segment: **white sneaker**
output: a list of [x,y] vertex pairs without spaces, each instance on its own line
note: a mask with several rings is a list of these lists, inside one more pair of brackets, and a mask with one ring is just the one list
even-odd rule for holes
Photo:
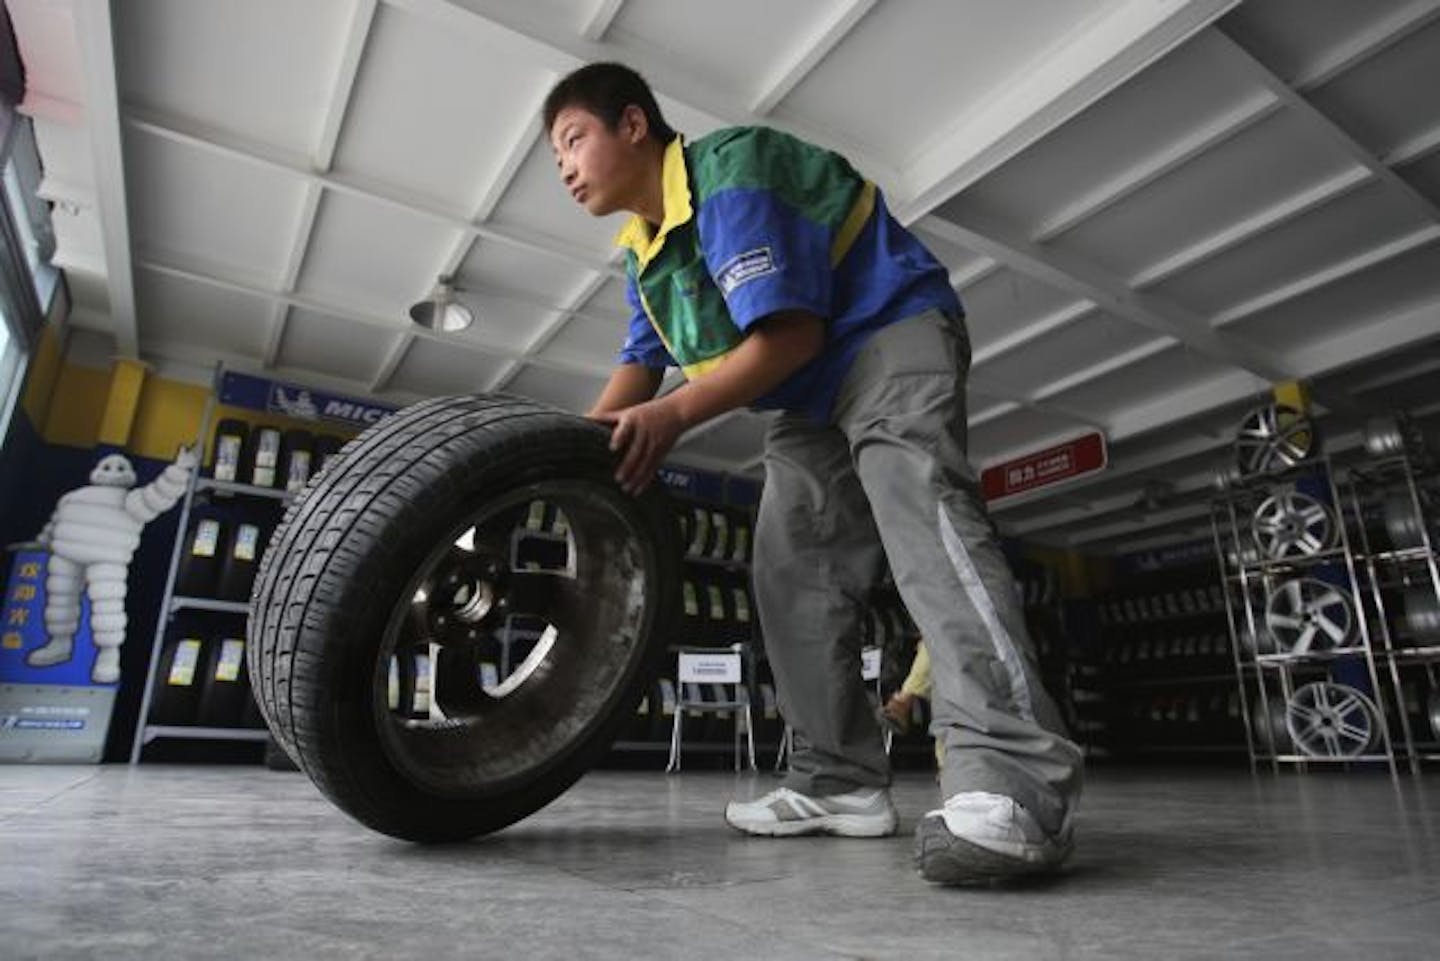
[[1073,850],[1073,831],[1069,822],[1055,835],[1047,834],[1028,811],[1009,797],[985,792],[963,792],[948,798],[942,808],[928,813],[917,828],[915,854],[916,865],[925,880],[945,884],[968,884],[998,881],[1057,869]]
[[898,817],[887,788],[863,789],[841,794],[813,797],[782,787],[750,802],[730,802],[725,809],[725,820],[731,827],[748,834],[768,836],[790,836],[822,833],[850,837],[882,837],[894,834],[898,824]]

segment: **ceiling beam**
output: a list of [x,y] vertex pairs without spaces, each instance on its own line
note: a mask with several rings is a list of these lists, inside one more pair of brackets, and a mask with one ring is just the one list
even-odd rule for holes
[[1286,83],[1242,46],[1222,31],[1217,31],[1231,62],[1227,67],[1241,76],[1246,76],[1278,97],[1288,108],[1307,121],[1311,127],[1328,138],[1352,160],[1361,165],[1391,190],[1406,198],[1419,214],[1429,221],[1440,221],[1440,207],[1420,192],[1314,105],[1300,92]]
[[903,224],[915,221],[1025,149],[1226,13],[1239,0],[1128,0],[1114,4],[1098,20],[1071,35],[1062,47],[1046,52],[1044,68],[1026,70],[1023,77],[958,122],[912,164],[902,191],[891,191],[892,207]]
[[[397,330],[397,319],[387,315],[368,314],[350,305],[342,305],[311,296],[262,287],[246,281],[225,278],[142,256],[136,259],[136,266],[162,275],[211,286],[265,300],[283,300],[293,307],[352,320],[367,326],[392,333]],[[492,358],[504,360],[524,360],[537,366],[562,372],[583,374],[593,377],[603,377],[609,374],[611,367],[578,363],[541,357],[527,358],[522,352],[481,343],[463,335],[437,333],[416,328],[415,337],[441,343],[452,349],[466,350]]]
[[1060,329],[1081,318],[1090,315],[1097,309],[1095,304],[1088,300],[1077,300],[975,349],[972,355],[972,367],[977,368],[1040,338]]
[[1180,341],[1200,355],[1246,370],[1273,382],[1294,379],[1288,364],[1268,349],[1213,330],[1205,318],[1157,296],[1134,289],[1071,252],[1056,248],[1044,248],[1024,237],[1018,230],[996,218],[976,213],[967,215],[963,225],[952,218],[929,215],[923,219],[924,229],[951,242],[1004,262],[1019,272],[1090,301],[1107,312]]
[[1433,0],[1414,0],[1406,5],[1392,12],[1375,23],[1346,38],[1344,42],[1318,56],[1314,61],[1299,70],[1289,83],[1298,90],[1306,91],[1318,88],[1426,26],[1440,16],[1440,5]]
[[618,276],[621,272],[590,250],[573,245],[559,238],[511,226],[501,227],[491,224],[477,224],[452,211],[439,208],[427,199],[408,195],[402,188],[329,172],[319,172],[309,169],[307,160],[286,156],[265,145],[241,141],[232,135],[127,104],[123,120],[127,126],[166,140],[289,175],[306,182],[313,182],[333,192],[375,202],[481,238],[498,241],[521,249],[545,254],[593,269],[608,271]]
[[1223,327],[1260,313],[1266,310],[1384,263],[1431,244],[1440,238],[1440,223],[1434,223],[1318,270],[1226,309],[1210,318],[1214,327]]
[[1381,160],[1391,168],[1403,166],[1424,158],[1440,149],[1440,124],[1439,124],[1406,140],[1386,154]]
[[117,352],[122,358],[139,358],[138,326],[131,255],[116,67],[110,0],[73,0],[74,20],[84,90],[86,125],[96,180],[96,198],[106,265],[106,282]]
[[1147,186],[1159,180],[1275,113],[1280,107],[1280,100],[1268,91],[1250,97],[1221,115],[1186,132],[1184,136],[1134,164],[1049,216],[1032,231],[1032,239],[1041,242],[1050,240],[1108,209]]
[[1373,182],[1373,176],[1367,168],[1356,165],[1339,174],[1247,216],[1242,219],[1167,256],[1136,273],[1126,282],[1133,288],[1146,288],[1197,265],[1283,224],[1321,207],[1366,183]]
[[963,292],[967,288],[992,275],[1003,269],[1001,264],[993,259],[981,257],[967,265],[950,271],[948,277],[950,285],[958,292]]
[[759,92],[750,104],[750,112],[759,117],[766,116],[842,41],[876,4],[877,0],[843,0],[810,37],[798,45],[780,68],[763,83]]
[[[589,301],[593,299],[610,279],[605,273],[594,273],[585,278],[582,282],[565,300],[558,312],[548,321],[544,323],[523,349],[523,356],[528,359],[543,351]],[[504,390],[525,366],[525,361],[517,360],[505,365],[483,389],[487,392]]]
[[[378,0],[354,0],[341,49],[338,67],[311,160],[313,170],[326,173],[331,169],[339,135],[349,108],[361,58],[375,21]],[[305,186],[300,209],[281,281],[281,290],[294,292],[310,244],[323,191],[319,183],[310,180]],[[272,315],[265,348],[264,365],[268,369],[277,362],[291,308],[282,302],[277,302]]]
[[[468,220],[471,224],[482,224],[488,221],[541,136],[541,103],[537,102],[523,114],[527,119],[511,143],[498,169],[490,179]],[[381,389],[388,383],[409,351],[414,338],[414,330],[406,330],[398,335],[390,350],[374,376],[372,388]],[[456,275],[479,241],[479,235],[463,229],[438,271],[437,278]]]
[[384,0],[388,4],[453,28],[473,33],[480,41],[507,46],[561,75],[598,59],[643,62],[645,77],[658,97],[674,100],[717,126],[764,124],[781,129],[818,144],[837,149],[890,194],[901,178],[894,166],[852,144],[840,144],[820,130],[809,129],[793,121],[760,115],[744,105],[745,92],[722,88],[693,69],[691,64],[666,56],[652,46],[631,42],[623,37],[600,41],[588,40],[560,21],[542,4],[516,3],[511,0],[464,0],[463,5],[449,0]]
[[625,0],[598,0],[595,6],[581,31],[583,37],[587,40],[593,42],[602,41],[611,25],[618,15]]

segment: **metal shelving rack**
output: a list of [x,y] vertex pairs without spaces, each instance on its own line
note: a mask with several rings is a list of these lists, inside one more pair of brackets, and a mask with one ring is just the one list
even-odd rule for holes
[[[1404,591],[1405,616],[1411,617],[1416,601],[1427,601],[1432,618],[1440,611],[1440,569],[1432,527],[1436,519],[1428,504],[1432,489],[1440,490],[1435,463],[1420,452],[1413,455],[1403,447],[1391,454],[1375,458],[1349,471],[1342,485],[1352,516],[1363,522],[1357,525],[1363,553],[1363,564],[1374,609],[1384,665],[1393,691],[1402,745],[1412,771],[1418,771],[1422,762],[1440,761],[1440,730],[1432,730],[1428,739],[1417,738],[1407,706],[1401,670],[1405,666],[1418,666],[1424,671],[1432,698],[1440,697],[1436,665],[1440,663],[1440,623],[1419,627],[1402,623],[1395,615],[1393,590]],[[1390,545],[1372,544],[1371,527],[1362,521],[1373,515],[1378,500]],[[1408,530],[1395,531],[1395,523],[1409,520]],[[1409,538],[1416,543],[1396,543]]]
[[[202,477],[199,466],[192,472],[183,497],[154,636],[129,763],[138,764],[145,746],[158,739],[264,742],[269,738],[268,730],[256,728],[226,728],[152,724],[149,720],[165,640],[173,615],[183,610],[241,615],[248,614],[248,603],[181,595],[174,590],[196,494],[208,491],[229,495],[237,495],[286,501],[294,496],[286,491]],[[224,370],[217,366],[212,387],[203,411],[198,435],[195,440],[197,455],[203,464],[206,446],[212,432]]]
[[[1428,588],[1440,612],[1440,578],[1422,489],[1435,478],[1424,479],[1412,457],[1401,451],[1389,456],[1373,456],[1341,473],[1326,455],[1312,456],[1278,472],[1237,480],[1212,503],[1212,533],[1225,596],[1241,711],[1252,770],[1265,763],[1276,771],[1282,766],[1384,763],[1393,774],[1403,762],[1418,774],[1421,761],[1440,760],[1440,745],[1418,743],[1406,707],[1400,667],[1408,663],[1424,665],[1434,692],[1434,665],[1440,662],[1440,643],[1404,645],[1397,633],[1389,596],[1396,583]],[[1296,743],[1289,730],[1280,731],[1286,711],[1293,711],[1298,680],[1329,679],[1339,664],[1361,662],[1370,688],[1363,706],[1373,727],[1364,746],[1353,753],[1317,754]],[[1345,644],[1325,649],[1286,652],[1270,635],[1266,615],[1268,605],[1282,584],[1316,574],[1348,602],[1351,627]],[[1267,496],[1305,481],[1311,479],[1330,512],[1334,540],[1326,547],[1301,556],[1261,559],[1247,520]],[[1386,548],[1374,543],[1370,525],[1376,496],[1405,494],[1418,543]],[[1358,741],[1362,730],[1347,730],[1343,723],[1328,733]],[[1439,625],[1432,641],[1440,642]]]

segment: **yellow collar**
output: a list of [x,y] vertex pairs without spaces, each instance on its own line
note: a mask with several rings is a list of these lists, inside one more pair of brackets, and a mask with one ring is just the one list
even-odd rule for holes
[[649,224],[640,215],[633,215],[616,235],[614,244],[634,251],[642,270],[661,251],[666,235],[673,229],[686,223],[692,218],[691,194],[685,165],[682,138],[677,135],[668,145],[664,154],[662,170],[662,191],[664,207],[664,218],[658,230],[651,236]]

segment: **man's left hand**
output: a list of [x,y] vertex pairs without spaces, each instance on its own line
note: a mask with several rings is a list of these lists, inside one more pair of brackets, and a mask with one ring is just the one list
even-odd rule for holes
[[636,405],[619,411],[596,414],[594,420],[612,425],[610,449],[621,454],[621,461],[615,476],[621,487],[629,493],[638,494],[644,491],[653,480],[663,460],[684,430],[684,424],[679,414],[665,397]]

